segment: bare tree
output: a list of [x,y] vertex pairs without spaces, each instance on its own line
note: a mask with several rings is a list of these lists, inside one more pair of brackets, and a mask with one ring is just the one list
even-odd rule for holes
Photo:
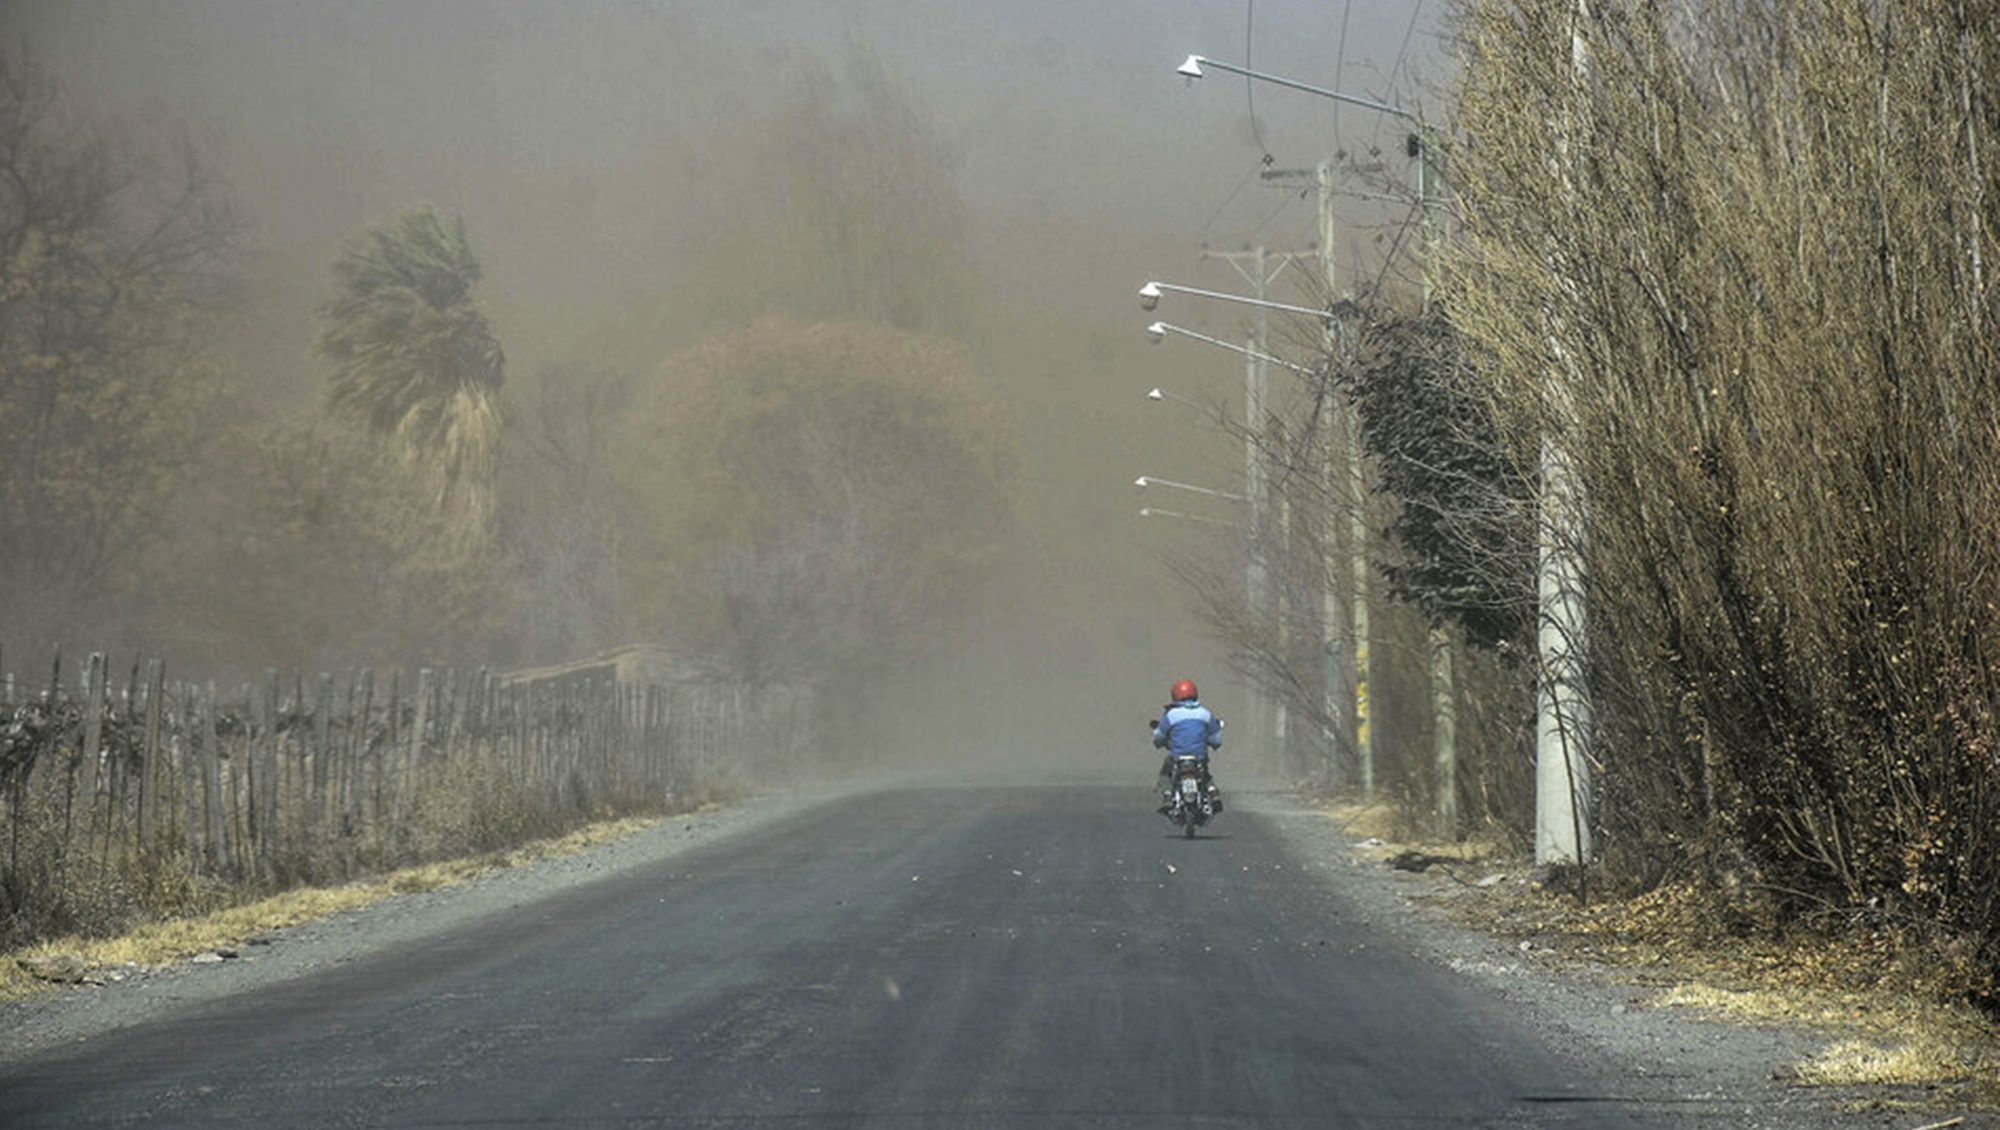
[[55,618],[113,617],[123,595],[137,591],[145,553],[166,535],[171,501],[194,467],[220,375],[204,356],[213,335],[213,295],[235,229],[227,197],[189,150],[164,159],[120,138],[109,126],[75,118],[64,110],[57,88],[21,51],[0,54],[0,452],[0,617],[22,638],[44,638],[57,631]]
[[625,375],[571,366],[547,366],[537,373],[503,461],[501,543],[518,599],[517,645],[528,657],[582,656],[627,640],[628,633],[620,618],[622,592],[617,559],[621,517],[611,456],[613,439],[631,411],[634,382]]

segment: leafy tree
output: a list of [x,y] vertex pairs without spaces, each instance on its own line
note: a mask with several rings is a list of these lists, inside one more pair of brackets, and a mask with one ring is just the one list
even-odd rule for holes
[[323,308],[318,353],[332,362],[327,401],[331,413],[388,442],[407,464],[422,469],[432,481],[435,503],[461,546],[476,543],[489,527],[493,506],[493,481],[502,423],[496,397],[503,381],[504,356],[471,293],[483,274],[460,219],[445,220],[431,207],[412,209],[350,241],[334,264],[336,295]]

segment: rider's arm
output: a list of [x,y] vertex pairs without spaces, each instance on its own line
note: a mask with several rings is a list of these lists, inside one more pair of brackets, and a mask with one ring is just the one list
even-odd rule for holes
[[1211,749],[1219,749],[1222,745],[1221,723],[1220,719],[1211,714],[1206,727],[1206,744]]
[[1152,736],[1154,747],[1163,749],[1168,743],[1168,730],[1164,711],[1159,721],[1154,724]]

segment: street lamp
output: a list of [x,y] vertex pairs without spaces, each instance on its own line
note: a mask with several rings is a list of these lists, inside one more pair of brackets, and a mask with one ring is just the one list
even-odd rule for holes
[[[1436,163],[1436,147],[1431,130],[1417,115],[1406,109],[1376,100],[1319,87],[1282,76],[1253,70],[1191,53],[1174,71],[1192,81],[1203,78],[1205,66],[1308,93],[1338,102],[1390,115],[1409,123],[1413,128],[1408,137],[1409,155],[1417,161],[1417,199],[1422,210],[1427,243],[1435,238],[1434,187],[1439,179]],[[1321,188],[1322,195],[1332,191],[1323,174]],[[1427,272],[1425,290],[1426,306],[1429,301],[1429,280]]]
[[1156,308],[1164,291],[1232,302],[1267,309],[1272,309],[1330,320],[1333,315],[1327,310],[1274,302],[1258,298],[1153,281],[1148,281],[1139,289],[1138,294],[1143,309],[1150,311]]
[[1155,486],[1181,490],[1238,502],[1249,502],[1248,496],[1151,476],[1141,475],[1134,482],[1135,487],[1142,490]]
[[1171,401],[1206,413],[1213,410],[1208,406],[1183,396],[1156,387],[1146,392],[1147,399],[1157,402]]
[[1239,529],[1238,523],[1216,518],[1160,508],[1142,508],[1137,512],[1141,518],[1169,518]]
[[[1348,450],[1346,473],[1355,504],[1350,519],[1355,551],[1346,629],[1352,633],[1354,686],[1351,695],[1335,685],[1340,676],[1330,663],[1326,696],[1331,714],[1336,699],[1349,700],[1352,709],[1350,737],[1354,745],[1364,798],[1373,795],[1373,740],[1366,709],[1368,684],[1373,667],[1369,650],[1369,565],[1361,549],[1369,535],[1360,503],[1363,493],[1357,424],[1351,408],[1344,416]],[[1398,106],[1191,54],[1175,70],[1191,82],[1203,77],[1206,66],[1388,115],[1410,123],[1409,154],[1416,159],[1416,191],[1428,252],[1435,228],[1431,185],[1435,182],[1434,149],[1429,130],[1415,114]],[[1329,295],[1337,294],[1332,227],[1333,184],[1330,162],[1322,162],[1317,173],[1322,264]],[[1337,590],[1331,584],[1324,594],[1328,657],[1334,655],[1333,625],[1340,619]],[[1338,460],[1333,449],[1333,428],[1328,427],[1325,472],[1331,490]],[[1324,323],[1328,356],[1339,350],[1336,319],[1330,312]],[[1430,273],[1425,270],[1424,305],[1430,302]],[[1330,544],[1326,551],[1330,562],[1335,551]]]
[[1193,81],[1204,77],[1204,66],[1299,90],[1337,101],[1389,114],[1414,123],[1419,122],[1415,115],[1404,109],[1374,100],[1314,86],[1284,77],[1256,71],[1196,55],[1190,54],[1175,72]]
[[1314,375],[1314,370],[1265,353],[1165,322],[1156,321],[1148,325],[1146,331],[1150,340],[1156,344],[1162,341],[1167,334],[1171,333],[1234,352],[1252,359],[1274,364],[1306,376]]
[[[1588,861],[1589,757],[1588,746],[1591,706],[1583,668],[1584,601],[1581,553],[1576,549],[1581,533],[1581,491],[1558,438],[1544,436],[1541,463],[1545,481],[1538,524],[1538,607],[1537,655],[1539,666],[1536,711],[1537,798],[1535,859],[1538,867],[1560,862],[1582,866]],[[1387,114],[1413,124],[1408,151],[1416,161],[1417,193],[1427,248],[1438,238],[1433,187],[1440,179],[1435,164],[1436,147],[1430,130],[1410,110],[1190,54],[1175,71],[1191,81],[1202,78],[1205,66]],[[1572,65],[1581,73],[1587,69],[1586,53],[1572,32]],[[1323,226],[1329,222],[1330,178],[1321,172]],[[1425,270],[1424,303],[1428,310],[1431,298],[1430,270]],[[1331,259],[1327,260],[1328,286],[1333,287]],[[1325,241],[1322,251],[1331,256],[1331,242]]]

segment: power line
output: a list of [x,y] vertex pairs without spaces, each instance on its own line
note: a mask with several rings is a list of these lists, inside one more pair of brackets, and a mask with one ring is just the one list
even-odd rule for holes
[[1381,268],[1378,272],[1370,292],[1370,298],[1379,297],[1384,283],[1412,228],[1421,222],[1423,203],[1421,199],[1413,204],[1410,212],[1398,227],[1396,237],[1384,258]]
[[1266,228],[1296,200],[1302,198],[1303,192],[1295,192],[1287,191],[1279,203],[1251,233],[1250,238],[1254,240],[1262,234]]
[[[1270,150],[1261,133],[1261,128],[1256,115],[1254,101],[1254,80],[1245,75],[1246,96],[1253,136],[1260,150],[1268,157]],[[1245,69],[1255,69],[1252,57],[1254,16],[1254,0],[1246,0],[1246,24]]]
[[[1344,4],[1336,53],[1333,90],[1343,90],[1342,83],[1348,26],[1352,8],[1352,0],[1347,0]],[[1333,130],[1334,147],[1337,152],[1342,148],[1340,130],[1341,116],[1339,106],[1334,110]]]
[[1392,88],[1407,59],[1407,54],[1413,35],[1414,30],[1423,9],[1423,0],[1418,0],[1412,10],[1412,15],[1399,51],[1396,64],[1392,67],[1387,80]]
[[1216,207],[1200,228],[1199,241],[1206,243],[1211,228],[1215,221],[1249,183],[1271,162],[1267,154],[1255,164]]
[[[1423,10],[1423,0],[1417,0],[1412,9],[1412,14],[1400,47],[1396,62],[1391,68],[1386,81],[1390,93],[1393,93],[1398,76],[1404,68],[1415,28]],[[1379,145],[1382,120],[1378,117],[1372,143]]]

